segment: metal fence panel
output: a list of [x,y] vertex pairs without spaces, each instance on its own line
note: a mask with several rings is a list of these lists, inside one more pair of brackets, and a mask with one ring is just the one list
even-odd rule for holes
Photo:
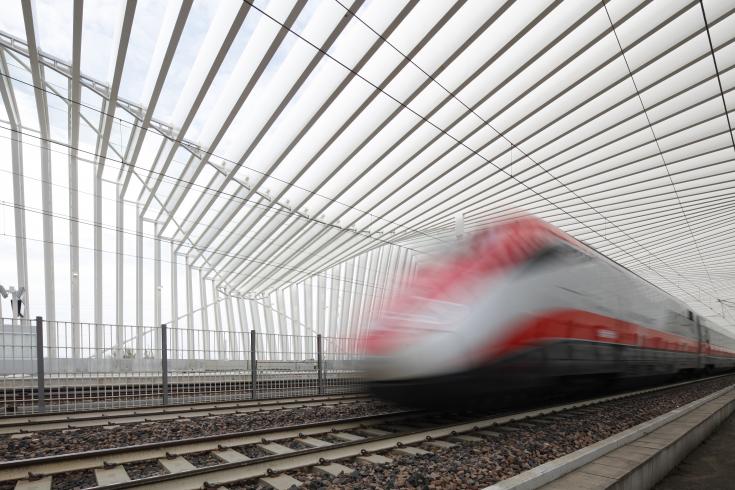
[[38,412],[37,388],[38,384],[36,354],[36,330],[35,323],[27,319],[1,319],[0,324],[0,350],[2,354],[0,361],[0,386],[2,390],[1,415],[12,415],[18,412],[23,413]]
[[[232,335],[224,335],[220,332],[180,327],[168,332],[168,338],[177,337],[176,343],[169,342],[168,363],[168,376],[170,392],[170,403],[175,404],[239,400],[252,398],[250,383],[251,374],[250,357],[250,342],[249,335],[244,333],[236,333]],[[220,342],[221,350],[216,349],[218,336],[222,337]]]
[[[360,392],[365,386],[359,367],[360,352],[354,339],[314,336],[283,335],[271,333],[225,332],[185,328],[180,321],[177,327],[78,323],[21,319],[0,319],[0,416],[43,411],[59,412],[174,404],[288,397]],[[38,333],[43,338],[56,337],[53,349],[44,343],[37,345]]]
[[323,379],[325,394],[343,394],[364,391],[366,381],[359,363],[364,356],[359,343],[355,339],[338,337],[322,337]]

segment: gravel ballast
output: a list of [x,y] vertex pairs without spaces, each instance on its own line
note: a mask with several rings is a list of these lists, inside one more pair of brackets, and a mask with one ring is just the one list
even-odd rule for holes
[[134,480],[154,476],[165,474],[165,470],[155,458],[151,460],[147,460],[129,463],[123,465],[129,477]]
[[[483,488],[570,453],[673,410],[735,383],[735,374],[686,385],[614,400],[530,419],[519,420],[468,434],[480,439],[459,440],[451,436],[443,440],[454,443],[454,447],[437,447],[428,441],[415,445],[429,453],[415,456],[400,455],[395,449],[379,452],[393,461],[380,465],[369,464],[352,458],[336,462],[350,468],[350,472],[335,477],[306,468],[287,473],[302,482],[300,489],[370,489],[401,488],[426,490]],[[375,414],[381,410],[392,413],[397,407],[372,401],[357,403],[262,412],[226,417],[241,422],[238,431],[261,428],[275,428],[299,423]],[[49,435],[77,439],[88,432],[104,441],[117,440],[132,432],[140,431],[147,437],[154,437],[160,432],[165,435],[180,434],[171,427],[186,427],[189,434],[202,435],[200,428],[170,421],[133,425],[112,430],[101,429],[39,434],[28,438],[3,441],[23,447],[33,447],[34,439]],[[90,470],[54,475],[53,489],[87,488],[94,485],[94,473]],[[130,478],[135,479],[167,473],[157,460],[124,464]],[[204,452],[184,455],[195,467],[211,466],[220,462],[212,453]],[[449,417],[414,416],[413,426],[426,426],[449,423]],[[233,448],[253,459],[268,455],[257,443]],[[229,489],[258,489],[267,488],[258,479],[226,484]],[[300,437],[273,442],[298,450],[306,447]],[[400,425],[411,427],[413,422],[409,419],[392,426],[381,421],[380,426],[394,432]],[[316,438],[337,442],[331,434],[323,434]],[[236,432],[229,426],[219,427],[220,433]],[[223,417],[201,419],[211,425]],[[75,444],[90,444],[89,436]],[[476,413],[471,419],[487,418]],[[346,432],[359,433],[363,429],[357,428]]]
[[131,446],[146,443],[177,440],[210,435],[216,435],[261,429],[276,428],[293,425],[380,414],[396,411],[397,407],[389,404],[372,400],[363,400],[349,403],[302,407],[206,417],[187,420],[184,424],[177,419],[116,426],[100,426],[76,429],[72,432],[56,431],[40,432],[21,439],[13,439],[9,436],[0,436],[0,461],[23,459],[70,453],[76,453],[99,449]]
[[51,490],[74,490],[92,487],[96,485],[96,478],[93,470],[83,470],[81,471],[75,471],[56,476],[52,479]]
[[[735,378],[731,376],[700,383],[608,402],[567,412],[552,417],[553,423],[530,424],[526,421],[508,424],[515,429],[511,431],[495,430],[493,435],[473,434],[483,437],[481,442],[456,442],[456,447],[440,449],[424,443],[418,446],[432,453],[418,456],[403,456],[391,451],[382,453],[394,461],[384,465],[375,465],[348,460],[338,462],[355,470],[352,474],[333,477],[305,469],[288,473],[303,482],[302,489],[373,489],[398,488],[430,490],[482,488],[582,448],[680,407],[732,384]],[[232,489],[261,489],[257,481],[248,481],[226,486]]]

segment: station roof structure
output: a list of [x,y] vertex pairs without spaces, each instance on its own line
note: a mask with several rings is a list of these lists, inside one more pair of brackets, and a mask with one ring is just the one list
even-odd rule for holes
[[[130,322],[167,321],[194,311],[191,272],[200,274],[201,308],[224,295],[251,300],[267,298],[282,315],[302,317],[309,280],[316,290],[340,284],[340,293],[356,299],[358,286],[377,288],[398,269],[407,271],[425,255],[455,240],[458,220],[469,233],[517,211],[535,214],[569,233],[690,305],[701,314],[735,325],[735,114],[735,5],[714,0],[510,1],[255,0],[154,2],[78,0],[66,2],[26,0],[4,4],[0,24],[0,199],[2,206],[0,270],[11,270],[1,283],[28,284],[30,306],[61,319],[128,322],[125,305],[155,299],[149,310],[140,307]],[[393,259],[360,259],[390,248]],[[291,306],[276,305],[289,287]],[[335,306],[342,300],[327,291],[326,302]],[[385,268],[372,277],[360,268]]]

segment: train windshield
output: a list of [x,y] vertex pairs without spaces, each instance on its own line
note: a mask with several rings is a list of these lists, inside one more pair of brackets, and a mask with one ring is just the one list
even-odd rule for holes
[[436,256],[424,263],[402,293],[395,296],[382,316],[383,327],[416,328],[431,330],[452,328],[447,323],[463,314],[466,305],[474,301],[482,285],[493,280],[535,254],[548,240],[549,235],[543,233],[544,229],[523,221],[500,225],[476,234],[458,244],[447,253]]
[[444,252],[442,256],[437,255],[417,276],[425,275],[428,280],[447,270],[463,271],[467,275],[485,275],[495,272],[499,272],[510,267],[517,265],[537,253],[542,247],[550,242],[553,235],[549,231],[539,220],[525,218],[520,220],[501,224],[474,234]]

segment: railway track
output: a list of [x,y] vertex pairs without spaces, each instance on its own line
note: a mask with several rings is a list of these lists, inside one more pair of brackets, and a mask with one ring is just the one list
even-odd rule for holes
[[119,425],[186,418],[187,419],[232,414],[244,414],[260,411],[312,406],[340,404],[369,399],[367,394],[351,394],[349,395],[333,395],[300,397],[281,399],[210,403],[200,403],[185,405],[145,407],[130,409],[116,409],[92,412],[88,411],[68,412],[61,414],[40,414],[0,418],[0,435],[26,434],[54,430],[75,429],[87,427]]
[[[247,446],[266,447],[265,452],[278,451],[283,447],[270,441],[294,438],[307,438],[312,435],[329,433],[339,438],[342,431],[363,430],[369,426],[395,422],[417,413],[413,411],[401,411],[377,416],[365,416],[319,423],[303,424],[277,429],[267,429],[154,443],[144,444],[130,447],[96,450],[83,453],[58,455],[31,459],[8,461],[0,463],[0,482],[4,482],[22,479],[30,476],[30,480],[39,477],[45,477],[73,471],[96,469],[109,469],[128,463],[157,459],[161,461],[164,468],[176,468],[188,466],[182,460],[182,456],[206,451],[213,452],[224,462],[229,458],[245,460],[250,459],[231,448]],[[98,481],[110,481],[105,476],[105,471],[94,471],[98,475]]]
[[[52,481],[74,472],[93,472],[95,488],[117,489],[128,488],[187,489],[216,487],[261,479],[263,484],[278,488],[288,488],[301,483],[283,472],[309,467],[314,471],[332,475],[353,471],[345,461],[378,464],[391,462],[390,458],[378,453],[389,451],[393,455],[421,456],[429,453],[428,448],[442,450],[519,431],[524,427],[552,425],[557,421],[578,417],[596,405],[674,389],[704,381],[696,380],[526,411],[479,417],[460,414],[407,411],[254,431],[93,451],[81,454],[68,454],[0,463],[0,485],[17,483],[14,488],[50,489]],[[160,474],[134,479],[126,472],[126,465],[147,462],[160,466]],[[197,454],[217,463],[198,468],[188,460]],[[705,379],[710,382],[723,376]]]

